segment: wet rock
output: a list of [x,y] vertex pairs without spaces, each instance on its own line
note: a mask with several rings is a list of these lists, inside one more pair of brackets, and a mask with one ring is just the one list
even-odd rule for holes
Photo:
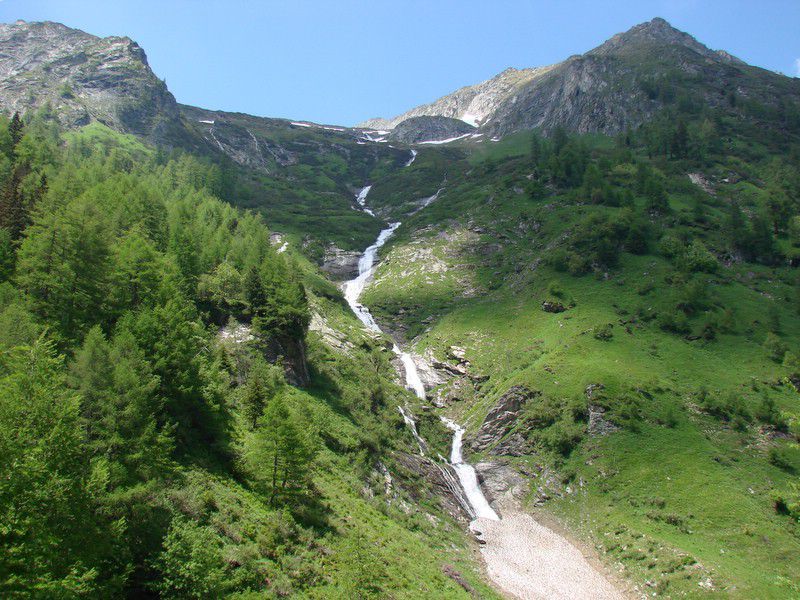
[[344,280],[355,278],[358,274],[358,263],[361,257],[361,253],[356,251],[349,251],[343,250],[334,245],[330,245],[325,251],[321,268],[325,272],[335,279]]
[[423,356],[412,354],[412,358],[417,368],[421,380],[425,388],[429,390],[446,383],[450,377],[450,373],[444,372],[435,368],[434,363],[435,359],[430,349],[428,349]]
[[501,396],[495,405],[488,414],[471,444],[471,448],[475,451],[481,451],[499,442],[516,423],[523,404],[540,393],[523,386],[513,386]]
[[396,486],[402,485],[402,481],[420,480],[428,483],[430,487],[416,486],[405,488],[415,501],[420,501],[424,497],[429,499],[437,498],[443,509],[455,518],[467,521],[471,519],[471,515],[464,505],[463,491],[458,483],[457,476],[449,464],[427,457],[405,453],[398,453],[395,458],[401,472],[396,473]]

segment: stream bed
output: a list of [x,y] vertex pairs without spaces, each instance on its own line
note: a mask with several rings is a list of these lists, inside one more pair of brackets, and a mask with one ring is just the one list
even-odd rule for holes
[[[445,425],[454,432],[449,464],[456,473],[470,512],[473,519],[480,518],[499,520],[497,513],[491,507],[482,492],[474,468],[462,459],[462,440],[465,429],[451,420],[442,418]],[[344,283],[344,296],[350,307],[362,323],[370,330],[377,333],[383,333],[369,310],[358,301],[367,283],[374,274],[378,252],[400,226],[400,222],[394,222],[380,232],[375,242],[365,250],[358,264],[358,276]],[[406,387],[415,393],[418,398],[425,399],[425,389],[416,366],[410,353],[403,351],[397,343],[393,342],[392,350],[402,363]],[[408,407],[397,406],[419,447],[420,454],[424,455],[428,446],[418,433],[415,420]],[[366,202],[371,186],[364,186],[356,196],[356,201],[365,212],[373,214],[367,206]],[[409,166],[417,153],[413,151]]]

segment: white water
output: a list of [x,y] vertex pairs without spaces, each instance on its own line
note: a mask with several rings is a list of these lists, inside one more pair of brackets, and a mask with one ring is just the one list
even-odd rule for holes
[[427,446],[424,440],[420,436],[416,427],[416,423],[410,414],[402,407],[398,405],[398,409],[416,441],[420,451],[420,455],[424,457]]
[[367,185],[359,191],[356,196],[356,200],[359,205],[363,211],[372,216],[375,216],[374,212],[366,206],[366,198],[372,186],[371,185]]
[[[344,284],[344,296],[349,305],[358,318],[369,329],[380,334],[381,330],[368,309],[358,301],[369,279],[374,273],[377,253],[400,225],[397,221],[380,232],[376,241],[365,250],[358,264],[358,276]],[[454,433],[450,462],[458,478],[467,500],[476,518],[499,520],[498,515],[491,507],[481,491],[474,468],[463,461],[461,448],[464,429],[454,422],[443,418],[443,421]],[[400,359],[404,367],[406,387],[422,400],[426,397],[425,390],[416,366],[410,354],[402,351],[398,345],[394,342],[392,350]],[[414,419],[409,412],[402,407],[397,407],[419,446],[420,454],[424,455],[426,446],[424,440],[419,436]],[[366,210],[366,199],[371,187],[366,185],[358,194],[356,198],[359,204]]]
[[441,418],[446,426],[454,432],[453,441],[450,458],[450,462],[455,470],[466,495],[468,502],[472,507],[476,518],[484,518],[499,521],[499,517],[489,504],[480,488],[475,470],[472,466],[462,460],[462,443],[464,428],[449,419]]
[[411,152],[411,156],[410,158],[404,166],[407,167],[411,166],[411,165],[415,160],[418,153],[416,150],[412,149],[409,151]]

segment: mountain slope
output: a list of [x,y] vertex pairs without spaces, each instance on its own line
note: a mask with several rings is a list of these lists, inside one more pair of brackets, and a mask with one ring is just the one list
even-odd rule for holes
[[494,136],[535,128],[548,132],[560,126],[579,133],[598,132],[613,134],[641,124],[665,107],[682,100],[720,106],[742,100],[776,106],[780,97],[800,98],[800,81],[748,65],[723,51],[712,51],[689,35],[674,28],[663,19],[657,18],[615,36],[595,49],[552,66],[535,69],[507,70],[492,79],[475,86],[463,88],[432,103],[415,108],[395,118],[369,120],[364,125],[391,128],[411,116],[438,115],[477,121],[481,129]]
[[520,70],[509,68],[492,78],[476,85],[464,87],[431,103],[417,107],[391,119],[374,118],[361,123],[360,127],[380,129],[392,129],[406,119],[422,116],[442,116],[462,120],[469,124],[477,126],[485,122],[503,101],[513,96],[518,88],[549,71],[553,67],[538,67]]

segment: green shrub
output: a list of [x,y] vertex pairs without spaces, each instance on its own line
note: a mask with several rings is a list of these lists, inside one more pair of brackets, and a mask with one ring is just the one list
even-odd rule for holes
[[777,407],[774,399],[764,391],[761,402],[754,413],[755,418],[764,423],[770,425],[777,431],[788,431],[788,422]]
[[768,332],[763,343],[763,346],[769,356],[773,361],[778,362],[783,361],[787,352],[788,348],[778,335],[772,332]]
[[659,313],[658,318],[658,325],[662,330],[678,334],[687,334],[690,330],[688,319],[684,312],[675,310]]
[[716,271],[718,267],[718,262],[715,256],[711,254],[702,242],[695,239],[687,249],[683,257],[682,265],[688,272],[699,272],[712,273]]
[[613,337],[613,324],[609,323],[601,326],[596,329],[594,336],[597,339],[603,341],[610,341]]
[[769,462],[775,466],[792,474],[800,472],[800,448],[788,445],[779,445],[770,449],[769,454]]
[[779,514],[789,516],[800,523],[800,485],[791,482],[788,489],[773,492],[771,493],[775,511]]
[[752,416],[743,398],[738,394],[731,392],[721,395],[713,395],[703,391],[700,395],[700,404],[704,411],[711,415],[716,417],[721,420],[732,423],[735,429],[740,430],[746,429],[748,423],[752,421]]
[[561,299],[565,298],[565,292],[557,280],[552,280],[548,285],[548,291],[549,295],[553,296],[553,297]]

